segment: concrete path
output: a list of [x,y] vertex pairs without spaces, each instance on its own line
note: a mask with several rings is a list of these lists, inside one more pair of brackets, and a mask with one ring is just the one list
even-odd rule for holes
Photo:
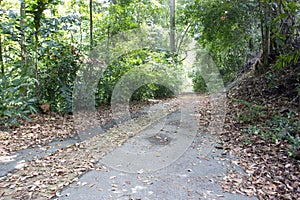
[[[41,159],[42,158],[50,155],[56,152],[56,151],[84,140],[87,140],[92,137],[96,135],[95,131],[91,131],[91,133],[95,133],[89,135],[84,138],[83,137],[79,138],[67,138],[63,140],[58,140],[45,144],[37,145],[28,147],[28,148],[15,151],[14,153],[8,156],[2,156],[0,159],[0,177],[4,176],[23,165],[24,163],[32,160],[35,158]],[[111,121],[101,126],[100,130],[105,131],[115,126],[117,122]],[[147,111],[147,107],[143,109],[139,110],[130,117],[136,118],[141,116]],[[126,117],[118,119],[119,123],[123,123],[131,119]],[[82,136],[83,134],[79,135]]]
[[0,177],[2,177],[6,175],[14,170],[19,168],[21,166],[26,162],[33,160],[35,158],[39,158],[39,159],[44,157],[50,155],[58,150],[74,144],[80,140],[76,139],[69,138],[62,141],[54,141],[45,145],[36,145],[35,147],[31,147],[24,149],[16,151],[11,155],[9,156],[5,156],[5,160],[0,161]]
[[98,166],[98,170],[91,171],[85,174],[76,182],[63,190],[59,196],[54,199],[87,200],[100,200],[117,200],[142,199],[140,200],[155,199],[177,200],[196,199],[226,199],[230,200],[239,199],[255,199],[257,198],[223,192],[221,186],[217,183],[227,172],[227,170],[242,170],[236,166],[231,164],[230,160],[235,159],[229,157],[221,150],[216,149],[217,136],[203,132],[196,122],[194,99],[186,99],[182,101],[180,109],[166,116],[164,119],[149,126],[137,135],[131,138],[122,146],[114,150],[99,161]]

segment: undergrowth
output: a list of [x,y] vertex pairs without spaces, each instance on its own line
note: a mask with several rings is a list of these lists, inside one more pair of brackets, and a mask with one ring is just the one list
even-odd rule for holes
[[245,144],[251,144],[252,142],[251,138],[258,135],[262,139],[266,142],[271,143],[275,143],[283,141],[287,142],[288,146],[287,147],[288,156],[295,157],[300,148],[300,125],[299,116],[293,112],[287,111],[274,110],[274,108],[268,108],[264,106],[259,105],[244,100],[238,99],[232,99],[233,101],[238,103],[242,111],[236,116],[236,120],[245,125],[242,131],[245,135]]

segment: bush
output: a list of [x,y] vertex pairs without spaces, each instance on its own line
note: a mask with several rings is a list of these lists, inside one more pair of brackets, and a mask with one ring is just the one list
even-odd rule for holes
[[72,113],[72,101],[73,83],[76,77],[76,73],[79,68],[79,55],[76,53],[71,45],[61,44],[56,44],[56,46],[51,46],[47,49],[45,49],[45,55],[43,58],[43,64],[41,64],[40,75],[39,79],[40,85],[40,98],[43,102],[51,105],[51,110],[62,113]]
[[13,71],[15,70],[10,70],[7,76],[3,76],[0,80],[0,88],[1,92],[0,101],[0,116],[1,120],[0,125],[5,126],[11,125],[15,125],[19,124],[19,119],[23,118],[24,119],[29,119],[27,114],[35,113],[37,112],[36,107],[37,100],[34,96],[34,89],[37,81],[33,78],[26,76],[22,77],[14,74]]
[[195,92],[204,93],[208,92],[207,86],[204,79],[201,75],[200,72],[196,72],[194,76],[193,74],[193,87]]
[[[103,77],[100,79],[97,90],[96,99],[98,105],[103,103],[107,104],[111,102],[112,94],[116,85],[121,79],[121,77],[126,76],[127,80],[132,83],[127,82],[123,84],[130,85],[134,85],[138,82],[142,82],[147,79],[147,80],[151,79],[148,77],[154,77],[148,83],[138,88],[131,96],[131,100],[137,100],[153,98],[165,98],[170,97],[174,95],[173,91],[177,91],[181,84],[180,75],[180,63],[174,64],[173,60],[167,52],[161,51],[157,52],[146,49],[139,49],[141,50],[136,50],[123,55],[116,60],[112,61],[103,73]],[[158,79],[163,79],[167,83],[168,87],[158,84],[157,85]],[[126,74],[126,73],[135,71],[133,74]],[[144,77],[143,71],[147,74],[147,77]],[[145,69],[145,66],[149,66],[149,68]],[[124,92],[131,92],[129,91],[121,91]]]

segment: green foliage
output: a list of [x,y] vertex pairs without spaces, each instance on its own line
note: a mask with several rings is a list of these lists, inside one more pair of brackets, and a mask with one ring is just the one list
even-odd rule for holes
[[[150,83],[142,86],[132,94],[131,100],[138,100],[152,98],[165,98],[170,97],[174,95],[172,91],[176,90],[181,84],[180,78],[180,63],[177,63],[175,67],[173,64],[172,58],[170,57],[168,52],[158,52],[152,51],[145,49],[139,49],[141,50],[136,50],[123,55],[116,60],[112,61],[110,65],[106,69],[103,74],[103,76],[100,80],[98,86],[98,91],[96,96],[98,104],[101,103],[110,103],[113,91],[116,85],[125,74],[133,70],[137,70],[135,73],[129,74],[129,81],[132,81],[132,85],[134,85],[138,82],[142,82],[144,78],[139,72],[143,72],[145,65],[149,65],[151,70],[147,69],[147,76],[153,77]],[[166,82],[172,88],[158,84],[159,80],[157,79],[165,79],[167,76],[168,78]],[[163,69],[165,71],[160,71]]]
[[295,84],[296,88],[297,93],[298,91],[298,96],[300,96],[300,74],[298,71],[297,76],[297,83]]
[[201,74],[199,71],[197,72],[196,73],[192,75],[193,84],[193,88],[195,92],[204,93],[208,92],[207,86],[205,82],[205,81],[201,75]]
[[18,75],[11,70],[8,77],[3,76],[0,80],[0,89],[1,93],[0,100],[0,114],[1,124],[6,126],[11,125],[17,125],[20,118],[28,119],[27,115],[32,113],[36,113],[37,111],[35,107],[38,100],[34,96],[34,88],[36,83],[35,79],[25,76],[23,77]]
[[295,65],[299,62],[300,56],[300,50],[297,51],[288,53],[289,54],[280,54],[280,55],[276,57],[276,60],[273,66],[274,67],[277,69],[281,69],[285,67],[287,67],[291,65]]
[[161,19],[161,16],[167,11],[162,2],[155,0],[150,2],[147,0],[128,0],[124,1],[116,1],[106,6],[97,6],[99,9],[99,11],[94,13],[96,23],[94,32],[95,38],[95,45],[97,45],[97,41],[101,41],[104,37],[110,38],[119,33],[122,32],[140,27],[143,23],[152,24],[161,24],[166,22]]
[[247,108],[245,112],[241,113],[239,113],[238,117],[237,115],[237,119],[242,122],[249,123],[255,123],[261,120],[266,114],[266,108],[262,106],[258,105],[256,105],[253,103],[240,99],[231,99],[235,102],[241,103],[241,104]]
[[[51,111],[63,113],[72,113],[72,95],[74,87],[74,82],[79,68],[82,64],[83,57],[89,54],[89,11],[87,2],[80,0],[76,1],[42,0],[24,0],[21,9],[21,2],[6,1],[1,4],[0,13],[1,43],[1,58],[3,58],[4,73],[1,82],[1,101],[0,118],[13,119],[23,117],[32,112],[36,112],[41,104],[48,103],[51,107]],[[130,70],[137,69],[145,64],[151,64],[153,71],[148,71],[149,77],[154,77],[152,82],[137,89],[132,96],[132,100],[136,100],[148,98],[163,98],[173,95],[173,88],[177,88],[181,81],[176,74],[179,67],[173,66],[174,62],[167,52],[156,52],[148,50],[138,50],[124,55],[112,62],[104,73],[104,77],[99,81],[99,86],[96,97],[98,104],[110,102],[112,92],[117,81]],[[96,47],[97,42],[105,38],[109,41],[113,36],[131,29],[137,28],[145,24],[156,24],[165,25],[168,19],[160,17],[168,11],[167,2],[154,0],[150,2],[145,0],[141,1],[136,0],[112,1],[101,3],[93,1],[93,20],[94,28],[93,32],[94,38],[93,43]],[[159,79],[166,79],[169,83],[168,87],[155,83]],[[167,66],[164,72],[159,69],[159,65]],[[19,56],[25,52],[24,57]],[[24,11],[19,13],[20,9]]]
[[299,43],[299,36],[300,20],[299,22],[300,17],[299,13],[300,5],[298,1],[290,0],[284,0],[286,1],[274,2],[272,6],[276,8],[276,14],[273,14],[274,16],[271,22],[272,29],[271,34],[271,38],[274,44],[272,46],[275,52],[274,53],[276,57],[276,62],[275,66],[278,68],[282,68],[291,64],[297,64],[299,57],[299,52],[300,48]]
[[246,62],[257,52],[262,49],[262,60],[264,64],[264,68],[268,67],[269,63],[273,63],[275,67],[280,68],[291,65],[297,64],[299,60],[299,26],[300,28],[299,11],[300,5],[298,1],[293,0],[275,1],[219,1],[197,0],[193,3],[188,4],[185,10],[185,15],[188,19],[182,19],[183,23],[191,25],[191,34],[196,37],[198,42],[209,51],[213,59],[217,65],[224,79],[224,82],[232,81],[236,73],[241,70]]
[[[89,54],[89,8],[87,2],[82,0],[71,1],[49,0],[24,0],[26,13],[20,16],[20,1],[3,1],[0,9],[1,55],[4,72],[1,82],[1,98],[2,106],[0,112],[1,118],[16,118],[35,111],[41,103],[49,103],[53,112],[71,113],[73,84],[78,70],[82,63],[82,58]],[[251,55],[259,50],[262,41],[260,27],[265,9],[269,7],[274,9],[266,24],[271,27],[271,50],[275,49],[275,66],[281,68],[299,62],[299,39],[297,35],[299,28],[299,3],[293,0],[275,1],[237,1],[181,0],[177,2],[176,25],[176,31],[183,31],[179,35],[177,43],[178,52],[187,42],[181,42],[186,34],[190,34],[203,47],[208,51],[216,64],[225,82],[231,81]],[[174,91],[178,90],[181,83],[182,63],[176,63],[176,57],[172,58],[167,51],[140,49],[125,54],[110,63],[99,82],[96,94],[97,104],[109,103],[115,86],[122,77],[132,70],[143,72],[145,66],[152,66],[144,72],[154,81],[142,86],[133,93],[132,99],[136,100],[148,98],[162,98],[172,96]],[[93,43],[96,47],[100,41],[106,40],[108,49],[114,36],[132,29],[138,28],[147,24],[153,27],[168,27],[169,19],[169,1],[163,0],[117,0],[100,3],[93,0]],[[208,77],[202,77],[200,71],[192,74],[195,92],[207,92],[208,88],[220,88],[212,84],[218,74],[209,70],[210,66],[206,66],[204,75]],[[258,111],[250,107],[249,113],[240,118],[255,118]],[[120,46],[118,51],[126,53],[127,46]],[[158,84],[159,80],[165,80],[169,85]],[[20,57],[25,50],[26,62]],[[136,77],[129,77],[137,82]]]
[[50,42],[43,49],[44,53],[41,59],[40,68],[40,98],[50,104],[53,111],[57,111],[63,113],[72,113],[72,97],[73,83],[76,77],[76,73],[79,68],[79,56],[73,46],[65,44],[60,43]]
[[258,42],[260,35],[259,31],[257,28],[257,20],[254,16],[253,12],[255,7],[252,2],[238,1],[222,1],[196,0],[194,4],[190,4],[186,9],[185,15],[189,17],[185,23],[192,25],[191,31],[194,36],[196,36],[197,41],[209,52],[220,71],[225,83],[233,80],[235,73],[241,69],[246,61],[248,60],[253,52],[258,51],[259,46]]
[[288,152],[290,156],[294,156],[294,152],[300,147],[300,137],[299,139],[300,122],[296,120],[295,121],[294,114],[290,113],[289,113],[285,116],[278,114],[274,115],[271,119],[265,121],[265,123],[254,125],[249,125],[248,127],[247,134],[251,136],[253,134],[259,135],[265,140],[274,143],[278,141],[285,140],[290,144],[290,149],[289,147]]
[[[3,57],[6,69],[4,76],[1,78],[8,83],[4,87],[11,88],[16,87],[16,83],[23,85],[28,82],[32,83],[31,87],[36,87],[33,91],[25,97],[23,94],[18,97],[18,93],[12,94],[8,97],[4,92],[2,96],[7,102],[12,101],[11,105],[15,105],[15,102],[24,102],[22,107],[15,106],[7,107],[3,107],[5,116],[10,117],[19,116],[28,113],[25,105],[28,99],[35,99],[34,105],[31,100],[29,106],[33,110],[38,108],[40,103],[50,103],[52,111],[57,111],[63,113],[71,112],[72,106],[72,87],[80,62],[80,55],[79,50],[74,46],[78,46],[77,41],[74,41],[74,34],[76,34],[81,20],[77,15],[70,15],[55,17],[54,15],[56,11],[55,7],[60,2],[55,0],[54,1],[34,0],[36,1],[25,1],[25,8],[26,14],[24,17],[25,30],[20,29],[20,16],[16,12],[9,10],[0,10],[4,13],[3,18],[4,24],[1,23],[1,31],[4,33],[2,39],[2,47],[4,51]],[[21,66],[20,51],[21,30],[25,34],[26,54],[26,61],[25,66]],[[51,11],[50,15],[44,13],[47,11]],[[14,107],[15,111],[9,111]],[[18,79],[11,81],[17,77]]]
[[238,102],[242,105],[248,108],[243,110],[245,111],[237,116],[237,120],[247,124],[247,128],[242,131],[246,134],[245,144],[251,144],[251,137],[255,135],[255,136],[259,136],[263,139],[268,142],[275,143],[278,141],[285,140],[290,144],[290,149],[288,149],[289,155],[293,157],[293,152],[300,147],[300,123],[297,117],[294,113],[288,113],[282,114],[278,112],[270,113],[268,115],[266,108],[246,101],[237,99],[233,99],[233,101]]

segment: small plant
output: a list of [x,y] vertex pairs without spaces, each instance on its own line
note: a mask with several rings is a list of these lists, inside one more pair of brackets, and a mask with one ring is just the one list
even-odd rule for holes
[[19,125],[19,119],[23,119],[30,120],[28,116],[29,114],[37,112],[36,108],[36,104],[37,100],[34,96],[33,87],[34,89],[36,83],[35,79],[29,77],[25,77],[15,76],[11,72],[9,77],[2,76],[0,80],[1,95],[0,98],[0,118],[1,120],[0,125],[7,127],[12,125],[15,126]]
[[[245,134],[246,132],[246,137],[245,144],[249,144],[249,137],[251,137],[251,135],[260,135],[264,140],[269,142],[274,143],[278,141],[286,140],[290,146],[289,147],[288,152],[289,156],[293,156],[293,157],[297,156],[295,152],[300,148],[300,134],[299,132],[300,128],[300,124],[299,120],[296,119],[293,113],[288,113],[285,115],[283,115],[279,113],[275,113],[270,119],[262,123],[256,123],[256,125],[248,125],[248,129],[244,129]],[[242,115],[244,116],[246,122],[247,119],[245,115]]]
[[259,130],[257,126],[254,126],[250,125],[249,124],[248,129],[244,129],[243,131],[246,135],[246,137],[244,141],[244,145],[248,145],[252,144],[251,137],[251,136],[253,133],[256,134],[260,131]]
[[242,122],[253,123],[257,123],[255,122],[260,121],[262,117],[266,115],[266,108],[260,105],[256,105],[253,103],[244,100],[238,99],[233,99],[235,98],[231,99],[235,102],[242,103],[240,104],[247,107],[247,109],[243,112],[238,114],[237,119],[238,120]]

